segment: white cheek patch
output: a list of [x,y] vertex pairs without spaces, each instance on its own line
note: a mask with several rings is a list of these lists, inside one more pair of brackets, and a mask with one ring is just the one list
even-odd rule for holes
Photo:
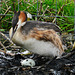
[[17,24],[18,25],[17,29],[22,26],[26,24],[26,22],[22,22],[20,19]]

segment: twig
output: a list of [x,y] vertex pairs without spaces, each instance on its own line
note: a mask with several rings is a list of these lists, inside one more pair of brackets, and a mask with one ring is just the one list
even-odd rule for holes
[[[29,6],[26,8],[28,9],[32,6],[35,7],[32,5],[27,2],[25,2],[31,6]],[[36,4],[38,2],[33,3]],[[24,12],[26,10],[25,8]]]
[[4,52],[8,51],[7,50],[5,46],[4,46],[1,42],[0,40],[0,45],[4,48]]
[[[66,5],[63,5],[59,10],[57,14],[59,15],[63,9],[63,7]],[[54,23],[56,20],[56,16],[52,22]]]
[[53,61],[58,57],[56,56],[54,57],[49,61],[47,62],[46,63],[47,66],[49,64],[53,62],[51,61]]
[[60,59],[63,58],[68,58],[74,54],[75,54],[75,51],[73,51],[69,53],[63,56],[62,55]]
[[6,52],[0,49],[0,52],[6,53]]
[[0,33],[3,37],[4,36],[8,41],[9,39],[9,41],[13,46],[14,44],[6,35],[1,32]]
[[[64,5],[62,5],[57,14],[59,15],[63,9],[63,7],[67,5],[72,3],[73,2],[69,3]],[[56,20],[56,16],[52,22],[54,23]]]
[[9,7],[4,14],[6,14],[4,15],[3,15],[1,19],[0,18],[0,22],[2,20],[11,8],[11,6],[9,6]]
[[5,3],[8,9],[8,5],[6,0]]
[[43,13],[43,17],[45,13],[49,7],[48,5],[47,7]]

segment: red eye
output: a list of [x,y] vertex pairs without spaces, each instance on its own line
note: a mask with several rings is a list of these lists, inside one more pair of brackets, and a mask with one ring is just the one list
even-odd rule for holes
[[15,25],[18,26],[18,24]]

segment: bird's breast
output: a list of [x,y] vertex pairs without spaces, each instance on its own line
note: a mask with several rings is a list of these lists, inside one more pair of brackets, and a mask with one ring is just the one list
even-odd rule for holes
[[35,38],[31,38],[29,39],[24,41],[24,43],[23,47],[34,53],[41,54],[39,55],[52,56],[59,56],[60,55],[60,51],[53,43],[46,41],[48,42],[46,42],[42,40],[42,41],[34,39]]

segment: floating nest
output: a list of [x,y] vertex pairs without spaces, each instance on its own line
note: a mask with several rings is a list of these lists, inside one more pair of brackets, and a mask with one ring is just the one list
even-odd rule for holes
[[[75,72],[75,51],[74,50],[72,51],[71,52],[66,54],[61,57],[63,58],[58,58],[57,60],[55,56],[53,59],[49,59],[49,57],[45,57],[34,54],[26,55],[16,54],[13,56],[11,56],[11,55],[0,52],[0,74],[3,75],[11,75],[9,74],[14,75],[51,75],[49,74],[55,75],[59,75],[57,74],[62,75],[73,75]],[[20,62],[21,60],[25,59],[29,58],[30,58],[34,60],[36,64],[34,67],[26,66],[22,66]]]
[[[57,59],[57,57],[55,57],[51,59],[49,58],[51,57],[46,57],[35,54],[22,55],[21,52],[23,49],[19,47],[15,47],[14,45],[12,46],[11,44],[13,43],[8,39],[5,38],[7,37],[1,36],[0,41],[1,39],[0,45],[1,43],[0,50],[1,50],[0,53],[0,75],[74,75],[75,73],[75,50],[73,50],[68,53],[63,54],[63,55],[62,57]],[[22,66],[20,62],[22,62],[20,61],[28,58],[32,59],[34,60],[36,65],[34,67],[26,66]],[[11,53],[8,53],[3,50],[11,50]]]

